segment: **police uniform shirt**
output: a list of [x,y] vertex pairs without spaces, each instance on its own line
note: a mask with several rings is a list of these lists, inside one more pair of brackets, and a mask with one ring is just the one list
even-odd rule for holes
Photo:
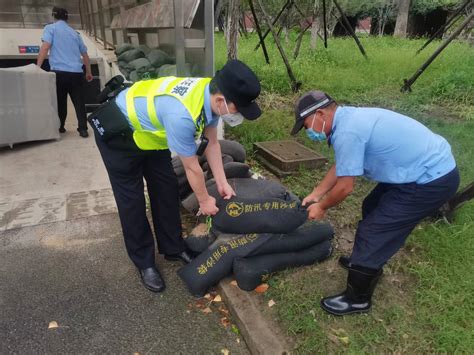
[[[155,107],[158,119],[165,129],[167,138],[168,146],[171,151],[183,157],[189,157],[195,155],[197,150],[197,146],[195,142],[196,127],[190,114],[183,104],[177,99],[168,95],[161,95],[154,98]],[[147,111],[146,98],[144,97],[134,98],[135,107],[140,124],[146,130],[155,131],[156,129],[150,122]],[[204,110],[206,118],[206,127],[216,127],[220,118],[212,113],[210,102],[209,84],[205,87],[204,106]],[[116,103],[124,115],[127,116],[126,97],[128,89],[125,89],[116,97]],[[132,125],[129,120],[129,126],[133,129]]]
[[415,182],[421,184],[425,184],[445,175],[455,168],[456,164],[449,143],[442,137],[434,133],[422,124],[411,118],[389,110],[377,108],[359,108],[347,106],[345,107],[338,107],[335,113],[332,132],[330,139],[335,151],[336,171],[336,176],[364,176],[377,182],[398,184]]
[[79,33],[72,28],[63,20],[59,20],[52,24],[46,25],[43,32],[42,41],[49,43],[51,46],[49,54],[49,62],[52,71],[60,71],[80,73],[83,73],[81,55],[87,53],[87,49]]

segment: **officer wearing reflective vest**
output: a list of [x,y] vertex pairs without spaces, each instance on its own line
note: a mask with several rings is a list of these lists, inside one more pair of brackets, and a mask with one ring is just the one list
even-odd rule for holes
[[[255,101],[261,91],[259,81],[250,68],[238,60],[231,60],[212,78],[189,78],[167,77],[136,82],[133,86],[122,91],[89,119],[93,126],[97,145],[107,170],[118,209],[126,247],[129,256],[138,269],[144,286],[151,291],[159,292],[164,290],[165,284],[155,264],[155,247],[153,235],[147,218],[143,179],[146,180],[155,234],[159,252],[168,260],[178,260],[188,263],[191,259],[182,238],[178,182],[171,163],[171,152],[176,153],[182,161],[188,181],[199,201],[201,214],[214,215],[218,211],[215,198],[209,195],[205,185],[205,179],[196,154],[198,149],[196,142],[200,137],[208,142],[204,153],[214,176],[220,195],[227,200],[236,194],[226,180],[217,135],[217,125],[220,118],[232,126],[239,124],[245,118],[251,120],[258,118],[262,112]],[[113,131],[121,131],[113,137],[106,134],[108,129],[104,123],[109,117],[114,119]],[[116,129],[124,121],[126,129]]]

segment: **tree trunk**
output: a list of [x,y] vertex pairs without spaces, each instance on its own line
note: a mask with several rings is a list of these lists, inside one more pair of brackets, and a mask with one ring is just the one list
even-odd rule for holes
[[405,38],[407,35],[407,31],[409,11],[410,10],[411,0],[399,0],[399,6],[398,11],[395,28],[394,32],[394,36]]
[[240,9],[240,0],[229,0],[228,4],[226,32],[227,48],[227,54],[228,60],[237,59],[237,45],[239,25]]
[[320,26],[319,25],[319,19],[317,15],[318,11],[318,7],[319,1],[315,0],[313,10],[313,14],[312,18],[313,18],[311,29],[310,45],[312,50],[316,50],[317,34]]

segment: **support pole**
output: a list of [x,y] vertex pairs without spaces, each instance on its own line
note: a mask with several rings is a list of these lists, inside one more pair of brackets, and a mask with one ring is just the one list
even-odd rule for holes
[[262,44],[262,48],[265,58],[267,64],[270,64],[269,58],[264,40],[262,36],[261,30],[258,21],[255,11],[253,3],[253,0],[248,0],[251,12],[254,19],[255,27],[256,30],[261,44]]
[[471,13],[457,29],[444,41],[441,45],[428,59],[415,73],[411,78],[404,80],[404,84],[401,89],[402,92],[407,92],[405,91],[411,92],[411,86],[424,71],[434,60],[449,44],[451,42],[458,36],[465,27],[467,27],[474,16],[474,13]]
[[367,56],[365,51],[357,36],[356,35],[342,9],[336,0],[333,0],[333,1],[341,16],[342,20],[345,24],[346,28],[355,41],[357,45],[363,56],[367,59]]
[[447,21],[445,25],[440,27],[423,45],[416,53],[415,55],[419,54],[422,50],[428,46],[432,41],[440,35],[441,35],[451,27],[461,15],[461,14],[467,6],[472,0],[466,0],[463,4]]
[[120,0],[120,8],[121,24],[123,40],[123,43],[130,43],[130,40],[128,36],[128,32],[126,28],[125,21],[126,13],[124,0]]
[[302,83],[297,81],[293,73],[285,53],[282,47],[278,37],[274,30],[271,19],[267,14],[260,0],[256,0],[263,14],[265,20],[273,37],[276,44],[281,55],[287,70],[287,72],[290,78],[291,82],[292,91],[297,93]]
[[108,45],[107,43],[105,30],[104,19],[104,15],[103,11],[102,0],[97,0],[97,2],[99,22],[100,31],[104,47],[104,49],[108,50]]
[[[278,14],[273,21],[274,22],[270,22],[272,26],[276,24],[276,23],[279,19],[287,7],[293,1],[291,0],[287,0],[287,1],[282,8]],[[268,29],[263,36],[263,40],[265,40],[265,39],[270,32],[270,29]],[[259,46],[261,45],[262,41],[260,41],[257,45],[254,50],[258,50]]]
[[302,30],[297,39],[295,48],[294,53],[294,59],[296,59],[298,57],[301,44],[303,37],[305,33],[312,25],[310,22],[306,27]]
[[[110,23],[109,24],[109,28],[111,32],[112,36],[112,44],[114,47],[118,44],[117,41],[116,31],[115,30],[111,28]],[[109,21],[111,22],[113,18],[113,13],[112,9],[111,0],[107,0],[107,2],[109,13]]]

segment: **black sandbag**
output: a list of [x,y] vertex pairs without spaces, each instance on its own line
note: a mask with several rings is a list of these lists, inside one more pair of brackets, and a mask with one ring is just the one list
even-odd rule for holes
[[[238,162],[229,162],[224,165],[224,172],[227,179],[234,178],[250,178],[251,174],[250,172],[250,168],[247,164]],[[212,172],[209,168],[207,175],[207,178],[212,178],[213,176]]]
[[288,233],[296,229],[306,221],[308,216],[306,208],[296,201],[288,201],[282,198],[245,198],[238,195],[228,200],[220,200],[217,204],[219,211],[212,219],[212,228],[224,233],[230,233],[234,234],[245,233]]
[[281,253],[294,252],[305,249],[313,245],[321,243],[332,239],[334,235],[334,231],[332,227],[329,223],[315,222],[310,221],[304,224],[295,230],[287,234],[283,234],[275,235],[260,247],[253,252],[252,256],[257,255]]
[[173,168],[176,168],[182,166],[182,162],[181,160],[178,156],[174,156],[176,157],[173,157],[171,161],[172,163]]
[[192,230],[189,236],[185,237],[184,240],[188,248],[193,252],[200,253],[208,249],[208,247],[212,244],[216,237],[211,233],[209,233],[208,227],[206,223],[201,223]]
[[223,278],[230,274],[232,270],[233,260],[237,257],[245,257],[255,249],[268,240],[271,236],[267,234],[248,234],[246,235],[236,235],[235,238],[216,248],[205,251],[199,255],[188,264],[178,270],[179,277],[184,281],[192,295],[198,297],[202,297],[210,287],[216,284]]
[[117,58],[118,61],[124,61],[128,63],[136,59],[145,57],[144,53],[141,50],[137,49],[131,49],[120,54]]
[[[223,165],[234,161],[233,157],[230,155],[226,154],[222,154],[222,159]],[[210,170],[210,167],[206,159],[205,159],[201,162],[200,163],[203,170]]]
[[222,154],[227,154],[231,156],[232,156],[234,161],[243,163],[246,159],[246,154],[244,146],[239,143],[235,141],[229,140],[219,140],[220,145]]
[[135,48],[134,46],[128,43],[123,43],[125,44],[118,45],[115,50],[114,53],[118,56],[119,56],[127,51],[131,50]]
[[327,259],[332,253],[331,241],[323,241],[323,242],[312,246],[306,249],[296,252],[270,254],[240,258],[235,258],[233,265],[233,273],[238,285],[242,290],[251,291],[255,289],[262,281],[263,276],[273,272],[280,271],[290,267],[296,267],[313,264]]
[[[228,179],[228,182],[234,190],[238,197],[273,198],[285,198],[287,191],[286,187],[275,181],[259,179],[236,178],[234,179]],[[181,202],[183,207],[192,214],[196,214],[200,206],[194,193]],[[217,199],[221,200],[216,186],[214,185],[208,187],[208,193]]]

